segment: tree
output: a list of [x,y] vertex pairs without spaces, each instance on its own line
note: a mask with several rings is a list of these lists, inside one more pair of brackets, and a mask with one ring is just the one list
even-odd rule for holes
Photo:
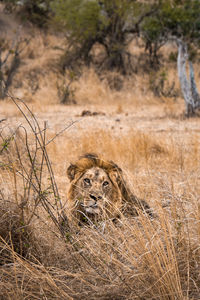
[[194,75],[193,65],[191,61],[189,61],[189,67],[190,71],[189,75],[189,79],[188,81],[186,70],[186,64],[188,60],[189,56],[188,53],[187,44],[182,41],[183,40],[178,40],[178,57],[177,62],[178,68],[178,72],[181,88],[185,102],[186,108],[186,115],[189,117],[194,115],[196,110],[200,108],[200,96],[197,90]]
[[[190,116],[195,113],[196,109],[200,107],[199,96],[196,87],[192,62],[188,53],[188,49],[192,47],[199,47],[200,39],[200,0],[161,0],[158,8],[154,15],[144,21],[142,28],[142,36],[146,43],[146,48],[149,52],[150,58],[153,64],[158,63],[158,50],[167,42],[171,40],[176,41],[178,46],[178,56],[177,63],[179,80],[186,107],[186,115]],[[186,65],[189,61],[190,74],[188,80],[186,72]]]
[[[192,46],[195,47],[195,46],[199,47],[200,37],[200,4],[198,0],[187,0],[183,1],[179,0],[175,0],[170,3],[164,4],[163,7],[163,20],[165,27],[168,31],[171,36],[175,37],[178,47],[178,56],[177,60],[178,74],[181,88],[183,96],[185,101],[186,107],[186,115],[189,117],[195,114],[196,110],[200,107],[200,97],[197,91],[194,75],[193,66],[190,56],[188,52],[188,48]],[[186,68],[187,60],[189,63],[189,70],[190,68],[189,80],[187,77]]]
[[100,1],[96,0],[60,0],[58,1],[53,1],[52,8],[55,13],[56,20],[60,23],[67,34],[69,46],[66,57],[65,64],[67,67],[74,62],[80,62],[81,58],[88,65],[91,61],[90,51],[96,43],[102,44],[106,52],[106,57],[102,67],[112,70],[114,69],[125,74],[131,70],[131,57],[130,53],[127,49],[129,44],[137,33],[138,36],[140,30],[140,26],[144,19],[153,13],[155,9],[155,5],[146,3],[142,1],[132,0],[104,0]]
[[3,38],[0,39],[0,99],[4,99],[6,97],[8,90],[12,83],[13,77],[15,74],[20,64],[20,55],[29,41],[25,39],[20,38],[18,34],[16,34],[15,38],[10,42]]
[[141,32],[146,45],[146,49],[149,53],[150,61],[154,64],[158,63],[158,53],[159,49],[169,41],[171,37],[173,37],[190,40],[190,42],[194,42],[197,39],[199,39],[200,21],[200,4],[199,0],[161,0],[159,4],[158,8],[154,14],[148,18],[146,18],[142,25]]
[[151,16],[148,18],[146,18],[142,25],[141,31],[141,35],[145,43],[145,51],[147,51],[149,55],[149,58],[150,64],[153,68],[154,67],[158,66],[160,63],[158,53],[161,48],[162,47],[167,43],[168,39],[168,35],[159,17],[160,12],[159,10],[154,14],[156,15]]

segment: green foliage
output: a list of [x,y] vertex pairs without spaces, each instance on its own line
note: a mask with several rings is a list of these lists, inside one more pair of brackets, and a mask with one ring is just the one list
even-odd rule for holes
[[187,0],[183,1],[179,0],[154,0],[149,3],[137,0],[133,1],[129,0],[116,0],[112,1],[108,0],[72,0],[52,0],[51,7],[55,15],[56,20],[67,34],[71,52],[66,54],[65,61],[66,67],[72,62],[78,62],[81,57],[85,63],[90,63],[90,51],[95,43],[103,45],[107,54],[107,60],[102,65],[111,70],[121,71],[125,74],[131,67],[130,53],[127,50],[127,37],[133,39],[137,33],[142,35],[146,45],[146,49],[149,53],[150,61],[151,65],[159,65],[159,61],[158,50],[172,37],[194,40],[199,40],[200,18],[200,8],[199,1],[195,0]]
[[166,3],[164,3],[162,9],[162,13],[163,21],[166,27],[173,33],[177,36],[179,36],[191,39],[198,38],[200,37],[199,32],[198,32],[200,28],[200,4],[198,0],[194,0],[176,1],[174,0],[174,3],[170,5]]
[[132,33],[130,34],[138,33],[138,26],[143,18],[140,19],[141,15],[149,9],[150,5],[143,4],[141,1],[121,0],[116,0],[112,1],[108,0],[104,0],[100,1],[96,0],[73,0],[61,0],[57,1],[53,0],[51,6],[51,7],[55,15],[56,22],[60,24],[62,28],[67,34],[70,47],[70,54],[69,49],[65,57],[65,65],[68,66],[74,62],[78,63],[80,58],[87,63],[91,62],[90,55],[90,51],[95,43],[99,43],[104,47],[107,54],[107,57],[101,67],[109,69],[117,69],[125,74],[130,66],[130,54],[126,51],[127,43],[127,34]]
[[162,25],[159,19],[154,17],[149,17],[144,24],[142,30],[143,28],[143,35],[147,38],[153,42],[153,41],[157,41],[163,33],[163,30]]
[[195,0],[191,0],[179,1],[175,0],[173,1],[163,1],[161,6],[160,13],[160,20],[163,25],[165,29],[170,31],[170,33],[178,37],[192,38],[197,37],[199,38],[199,34],[198,30],[200,29],[200,8],[199,1]]
[[92,1],[72,0],[74,1],[68,0],[61,0],[57,1],[53,1],[52,6],[51,6],[56,15],[55,17],[58,22],[62,24],[64,30],[68,30],[72,39],[79,39],[80,42],[86,39],[91,38],[96,36],[98,28],[100,18],[100,8],[96,1]]
[[100,31],[111,26],[113,30],[116,24],[119,20],[122,25],[130,18],[134,16],[139,15],[140,9],[143,6],[136,1],[114,0],[115,1],[105,0],[100,1],[94,0],[72,0],[53,0],[51,6],[52,9],[55,13],[56,20],[61,23],[65,29],[69,30],[73,37],[74,36],[85,38],[87,38],[90,36],[94,37]]
[[141,32],[146,45],[146,50],[148,50],[151,61],[158,62],[158,50],[167,42],[173,37],[183,39],[189,41],[193,43],[199,42],[200,38],[200,4],[198,0],[162,0],[157,7],[157,9],[154,14],[144,20]]

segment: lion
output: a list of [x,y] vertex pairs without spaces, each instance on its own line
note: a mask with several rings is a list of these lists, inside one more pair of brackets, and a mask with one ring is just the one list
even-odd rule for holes
[[98,157],[98,155],[91,153],[82,155],[75,163],[69,165],[67,170],[67,174],[70,181],[70,184],[68,192],[68,199],[69,219],[74,220],[79,224],[88,223],[92,223],[104,219],[110,219],[115,220],[120,217],[121,214],[127,213],[136,216],[139,210],[145,211],[150,214],[151,214],[149,205],[143,200],[141,200],[131,193],[124,179],[122,169],[115,163],[111,161],[106,161]]

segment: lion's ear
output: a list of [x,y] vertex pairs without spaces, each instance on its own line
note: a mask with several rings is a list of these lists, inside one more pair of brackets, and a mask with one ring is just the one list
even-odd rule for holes
[[71,163],[67,170],[67,175],[71,182],[75,177],[76,172],[77,168],[76,165],[72,164]]
[[129,201],[130,196],[131,194],[129,189],[123,177],[123,173],[121,169],[117,165],[110,173],[109,175],[113,183],[114,184],[118,187],[124,200]]
[[111,161],[110,160],[110,164],[112,165],[112,168],[110,172],[110,176],[117,181],[118,184],[121,180],[122,176],[122,171],[120,167],[118,167],[118,165]]
[[109,173],[109,176],[113,182],[114,184],[115,182],[118,186],[121,180],[121,175],[118,169],[117,168],[113,168]]

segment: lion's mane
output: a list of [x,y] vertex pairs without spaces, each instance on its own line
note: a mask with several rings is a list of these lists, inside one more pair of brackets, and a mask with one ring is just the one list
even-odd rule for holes
[[80,179],[87,170],[96,167],[103,169],[109,177],[112,183],[112,196],[110,200],[111,204],[113,207],[113,212],[111,217],[114,218],[118,217],[120,211],[128,213],[132,215],[138,215],[138,208],[144,210],[148,210],[149,208],[148,204],[144,200],[140,200],[134,195],[130,191],[124,179],[123,173],[121,168],[117,164],[112,161],[107,161],[101,158],[97,154],[89,153],[82,156],[74,163],[70,164],[67,170],[67,174],[70,181],[70,184],[68,192],[68,199],[69,219],[74,218],[72,219],[80,220],[80,213],[79,213],[81,209],[78,202],[76,198],[77,192],[77,184]]

